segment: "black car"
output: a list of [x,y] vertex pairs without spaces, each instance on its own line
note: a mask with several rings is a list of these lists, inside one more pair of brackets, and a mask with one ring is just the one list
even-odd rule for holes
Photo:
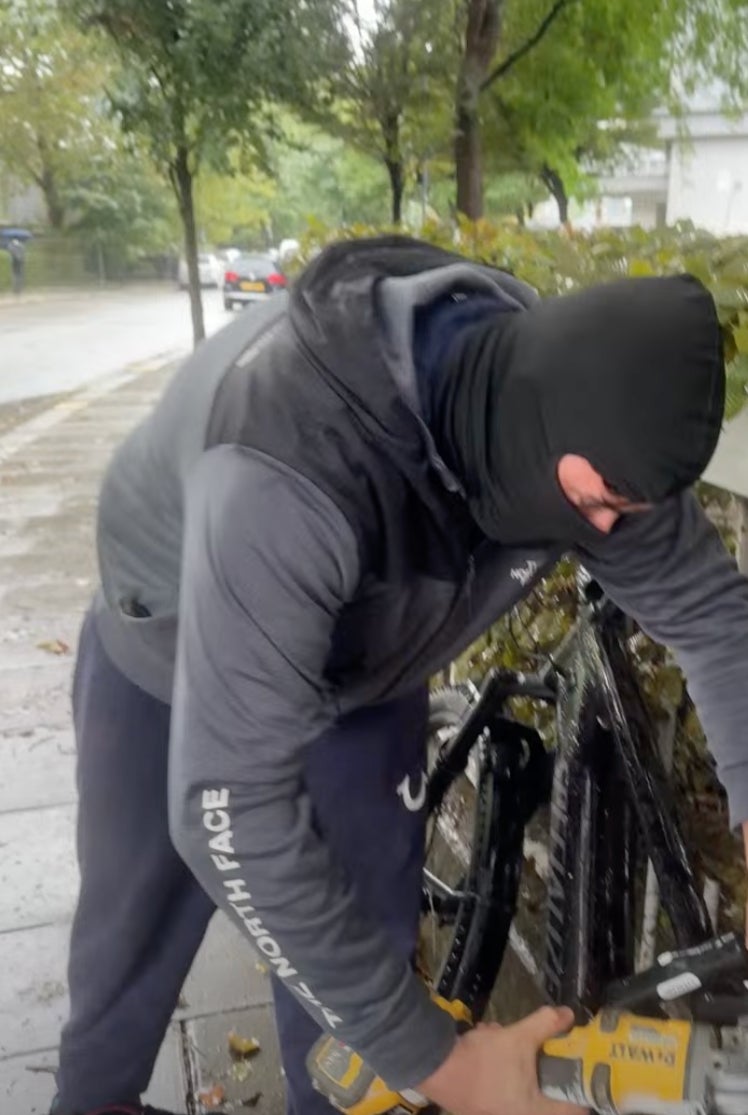
[[231,311],[236,304],[244,304],[262,301],[284,289],[288,283],[286,277],[272,258],[261,254],[243,254],[227,265],[224,276],[223,291],[224,308]]

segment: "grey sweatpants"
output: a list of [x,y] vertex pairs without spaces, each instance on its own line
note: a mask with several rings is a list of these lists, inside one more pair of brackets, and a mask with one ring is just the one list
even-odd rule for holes
[[[170,708],[131,683],[108,659],[89,616],[81,633],[73,690],[73,712],[78,751],[78,854],[81,872],[81,890],[72,930],[69,961],[70,1017],[62,1036],[57,1084],[60,1115],[91,1110],[109,1103],[136,1102],[148,1086],[154,1063],[185,978],[215,908],[170,843],[167,819],[167,767]],[[315,810],[315,821],[358,891],[364,908],[389,930],[393,949],[406,958],[414,954],[419,909],[425,814],[414,806],[423,765],[427,703],[425,689],[410,696],[349,715],[307,749],[305,776]],[[276,983],[273,994],[290,1111],[296,1115],[330,1115],[332,1108],[311,1087],[303,1064],[306,1053],[321,1031],[286,988]]]

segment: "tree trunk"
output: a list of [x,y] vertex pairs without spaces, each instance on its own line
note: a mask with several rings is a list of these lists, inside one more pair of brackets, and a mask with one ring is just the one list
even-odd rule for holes
[[479,109],[480,92],[498,45],[501,25],[500,18],[504,0],[468,0],[467,22],[464,49],[457,80],[455,110],[455,158],[457,197],[457,210],[474,221],[483,215],[483,180]]
[[189,155],[186,145],[180,145],[177,149],[176,157],[170,169],[170,175],[177,199],[184,235],[185,255],[188,273],[188,279],[194,343],[195,347],[205,336],[205,331],[197,255],[197,238],[193,190],[193,175],[189,165]]
[[457,196],[457,210],[472,220],[476,220],[483,216],[483,178],[481,141],[476,96],[475,104],[467,105],[467,98],[457,110],[457,132],[455,142],[455,153]]
[[380,120],[380,124],[384,141],[384,160],[389,176],[391,192],[391,203],[392,223],[398,226],[401,222],[402,199],[404,188],[404,179],[402,155],[400,148],[400,118],[399,113],[393,113]]
[[569,230],[569,201],[563,181],[557,171],[545,164],[541,172],[541,179],[552,195],[558,206],[560,224],[566,229]]
[[58,231],[63,230],[65,221],[65,207],[59,193],[59,189],[55,172],[51,164],[49,146],[44,137],[38,136],[37,141],[41,164],[41,173],[36,176],[36,181],[44,196],[49,222],[52,228]]
[[402,210],[402,199],[404,183],[402,162],[386,159],[385,161],[390,180],[392,223],[398,226],[401,222]]

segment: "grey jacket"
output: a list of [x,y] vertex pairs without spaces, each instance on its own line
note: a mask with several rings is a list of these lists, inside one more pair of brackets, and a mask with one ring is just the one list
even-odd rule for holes
[[[430,1002],[418,978],[390,954],[384,934],[362,917],[315,832],[300,771],[303,749],[347,710],[405,693],[441,668],[532,588],[559,558],[559,552],[478,541],[456,479],[446,468],[419,413],[411,347],[413,309],[448,291],[492,293],[504,307],[520,311],[536,297],[531,290],[508,276],[411,241],[337,246],[322,256],[287,296],[243,316],[199,348],[175,376],[157,408],[116,453],[103,484],[97,528],[102,584],[96,607],[98,629],[111,658],[133,681],[173,706],[169,809],[174,842],[204,887],[233,918],[312,1013],[359,1052],[395,1088],[415,1086],[445,1059],[455,1038],[451,1020]],[[582,559],[615,600],[654,637],[673,647],[683,666],[729,793],[735,821],[748,817],[748,685],[748,589],[695,500],[689,493],[630,521]]]

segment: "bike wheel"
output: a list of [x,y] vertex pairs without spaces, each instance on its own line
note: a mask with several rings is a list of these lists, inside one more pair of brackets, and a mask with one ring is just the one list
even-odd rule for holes
[[[476,1019],[483,1014],[502,959],[515,904],[522,853],[522,828],[502,807],[502,779],[508,789],[511,772],[500,747],[483,737],[473,747],[465,770],[454,774],[438,809],[429,815],[422,897],[422,913],[418,963],[421,973],[434,991],[447,999],[458,999],[468,1006]],[[429,775],[456,735],[472,707],[468,690],[452,688],[435,692],[431,697],[428,752]]]

